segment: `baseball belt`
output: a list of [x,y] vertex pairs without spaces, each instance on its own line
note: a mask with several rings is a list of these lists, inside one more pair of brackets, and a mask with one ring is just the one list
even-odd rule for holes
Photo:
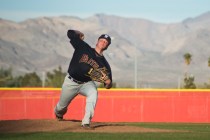
[[68,78],[72,81],[78,84],[83,84],[87,82],[85,82],[79,81],[75,79],[69,75],[69,77]]

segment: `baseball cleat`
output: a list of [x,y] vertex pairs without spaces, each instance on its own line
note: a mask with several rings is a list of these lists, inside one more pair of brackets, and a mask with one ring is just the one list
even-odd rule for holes
[[64,117],[60,117],[56,115],[56,119],[59,121],[65,120],[62,118]]
[[91,127],[90,128],[90,124],[84,124],[80,126],[82,127],[81,128],[88,130],[93,130],[95,128]]

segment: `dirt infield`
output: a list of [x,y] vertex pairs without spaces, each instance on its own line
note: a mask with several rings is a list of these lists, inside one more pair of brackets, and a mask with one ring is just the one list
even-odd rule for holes
[[130,126],[123,123],[106,123],[96,122],[92,122],[91,127],[94,128],[90,130],[86,130],[80,127],[81,123],[80,121],[68,120],[61,121],[53,120],[12,120],[10,121],[0,121],[0,133],[12,133],[31,132],[84,132],[111,133],[136,133],[155,132],[177,132],[177,130],[157,129],[147,128],[134,126]]

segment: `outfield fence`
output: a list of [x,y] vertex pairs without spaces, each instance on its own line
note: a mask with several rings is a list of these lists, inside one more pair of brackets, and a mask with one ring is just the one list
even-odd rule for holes
[[[113,89],[109,90],[105,89],[99,89],[98,100],[93,121],[100,122],[182,122],[205,123],[210,123],[210,90],[198,90],[200,89],[192,90],[170,89]],[[60,88],[0,88],[0,120],[8,120],[31,119],[54,119],[54,108],[59,98],[61,90]],[[85,98],[79,94],[72,102],[68,109],[67,113],[64,117],[65,119],[74,120],[81,120],[84,114],[85,102]]]

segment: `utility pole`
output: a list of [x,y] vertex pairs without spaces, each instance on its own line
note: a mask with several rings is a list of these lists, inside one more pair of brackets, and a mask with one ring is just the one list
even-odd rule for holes
[[138,68],[137,65],[137,47],[135,44],[135,54],[134,67],[134,88],[136,89],[137,88],[138,78],[136,77],[138,77],[137,73],[138,75],[137,68]]
[[42,87],[45,87],[45,71],[43,71],[42,74]]

